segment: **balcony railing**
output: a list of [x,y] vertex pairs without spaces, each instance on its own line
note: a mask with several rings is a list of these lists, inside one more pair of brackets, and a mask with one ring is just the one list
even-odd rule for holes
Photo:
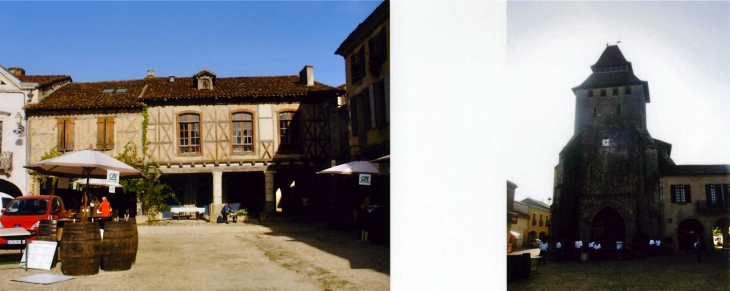
[[12,168],[12,164],[13,152],[5,151],[1,153],[0,154],[0,172],[6,173],[10,172]]
[[700,214],[723,214],[728,213],[729,208],[725,205],[723,205],[719,203],[712,204],[708,204],[706,200],[699,200],[697,201],[696,202],[697,212]]

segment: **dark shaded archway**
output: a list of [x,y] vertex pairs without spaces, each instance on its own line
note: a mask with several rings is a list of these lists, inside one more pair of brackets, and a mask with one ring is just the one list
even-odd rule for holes
[[679,223],[677,231],[678,245],[679,250],[691,250],[693,241],[698,237],[704,242],[705,241],[704,237],[705,231],[703,225],[698,221],[694,219],[686,219]]
[[5,193],[14,197],[22,196],[22,193],[18,187],[14,184],[6,180],[4,180],[0,179],[0,192]]
[[606,206],[599,211],[593,218],[591,228],[591,240],[601,244],[603,248],[615,248],[617,240],[625,242],[625,221],[617,211],[613,207]]

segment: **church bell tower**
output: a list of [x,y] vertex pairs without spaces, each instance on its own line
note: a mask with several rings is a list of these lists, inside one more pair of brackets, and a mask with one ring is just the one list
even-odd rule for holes
[[583,83],[572,89],[576,99],[574,134],[560,153],[559,164],[555,167],[553,216],[551,232],[552,240],[563,240],[565,244],[579,239],[599,241],[604,247],[614,245],[619,241],[625,244],[635,242],[646,237],[658,238],[661,233],[661,206],[659,187],[659,168],[658,144],[663,142],[653,139],[647,130],[646,117],[646,104],[650,102],[648,82],[635,77],[631,62],[627,61],[618,47],[614,45],[606,47],[596,63],[590,67],[592,72]]

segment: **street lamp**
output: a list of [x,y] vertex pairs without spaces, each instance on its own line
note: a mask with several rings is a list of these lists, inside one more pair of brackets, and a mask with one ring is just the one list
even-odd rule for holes
[[24,131],[24,126],[22,125],[23,117],[20,112],[18,112],[15,117],[15,122],[16,120],[17,127],[13,132],[19,136],[22,136]]

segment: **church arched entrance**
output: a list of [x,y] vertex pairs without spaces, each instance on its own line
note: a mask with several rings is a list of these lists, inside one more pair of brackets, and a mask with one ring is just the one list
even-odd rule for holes
[[681,250],[692,250],[692,244],[694,240],[699,237],[704,243],[704,233],[705,233],[703,225],[698,221],[694,219],[686,219],[679,223],[677,231],[678,249]]
[[0,192],[5,193],[11,196],[15,197],[22,196],[22,193],[20,189],[14,184],[6,180],[0,179]]
[[716,249],[722,249],[724,245],[725,247],[730,246],[730,234],[729,236],[730,228],[730,218],[726,217],[718,219],[714,224],[713,227],[713,240],[712,242]]
[[601,244],[603,248],[616,248],[616,241],[625,241],[625,222],[619,213],[613,207],[603,207],[594,217],[592,221],[591,234],[591,239],[596,242]]

